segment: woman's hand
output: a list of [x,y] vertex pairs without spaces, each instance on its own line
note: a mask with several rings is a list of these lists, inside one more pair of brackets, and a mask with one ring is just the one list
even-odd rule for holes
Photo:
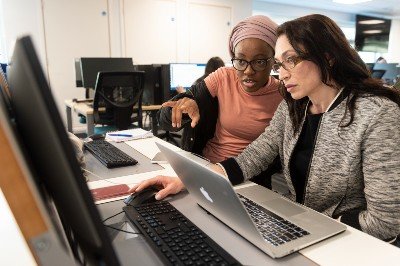
[[187,98],[186,97],[175,101],[169,101],[162,104],[163,107],[172,107],[172,114],[171,119],[172,123],[172,127],[176,127],[180,128],[182,123],[182,114],[184,113],[188,114],[192,121],[191,122],[191,127],[194,128],[197,124],[200,119],[199,109],[197,104],[193,99]]
[[184,186],[180,179],[177,177],[165,176],[161,176],[161,175],[144,181],[136,185],[129,190],[130,193],[140,192],[142,190],[147,187],[152,186],[153,186],[161,190],[156,194],[155,199],[160,200],[171,194],[176,194],[183,190]]

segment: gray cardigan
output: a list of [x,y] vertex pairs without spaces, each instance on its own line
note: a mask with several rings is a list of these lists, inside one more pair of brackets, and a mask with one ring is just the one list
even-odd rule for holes
[[[337,107],[323,114],[317,134],[306,185],[304,205],[330,216],[337,217],[354,210],[358,209],[358,220],[362,231],[381,239],[388,239],[400,234],[400,109],[395,103],[386,99],[370,96],[357,99],[354,120],[350,126],[343,128],[339,126],[345,111],[346,99],[341,102]],[[266,169],[276,156],[280,155],[284,175],[290,191],[288,196],[291,200],[295,200],[295,191],[290,176],[290,158],[299,137],[300,131],[294,135],[291,121],[289,117],[287,104],[284,100],[277,109],[269,127],[235,159],[241,170],[245,181]],[[350,118],[347,114],[345,122]]]

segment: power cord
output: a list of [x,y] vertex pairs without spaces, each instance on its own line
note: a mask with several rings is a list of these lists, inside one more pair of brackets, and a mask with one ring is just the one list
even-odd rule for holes
[[142,235],[142,233],[132,232],[118,228],[114,227],[113,226],[104,224],[104,226],[105,226],[107,227],[115,230],[118,231],[131,234],[136,235]]
[[[105,224],[105,222],[112,218],[117,216],[123,213],[124,213],[124,211],[120,211],[122,212],[119,212],[115,214],[108,217],[102,221],[103,225],[107,227],[115,230],[118,231],[131,234],[138,235],[142,234],[143,233],[132,232],[118,228],[114,227],[110,225]],[[123,224],[127,223],[125,220]]]
[[110,219],[119,215],[123,213],[124,213],[124,211],[120,211],[122,212],[119,212],[113,215],[108,217],[102,221],[103,224]]

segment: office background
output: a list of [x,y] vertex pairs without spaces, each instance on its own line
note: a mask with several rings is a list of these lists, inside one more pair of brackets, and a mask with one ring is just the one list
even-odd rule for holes
[[[75,87],[74,57],[132,57],[134,64],[160,64],[178,62],[205,63],[211,56],[219,56],[228,63],[229,59],[227,40],[232,26],[244,18],[254,14],[266,14],[279,23],[310,13],[321,13],[329,16],[341,26],[350,42],[354,42],[356,13],[392,19],[388,52],[383,54],[377,53],[360,53],[366,62],[372,62],[382,54],[389,62],[400,62],[400,8],[396,0],[375,0],[355,6],[335,4],[330,0],[308,1],[284,0],[154,0],[72,0],[68,1],[58,0],[0,0],[0,62],[8,62],[15,38],[22,34],[31,34],[49,80],[61,114],[66,121],[64,99],[84,98],[84,89]],[[73,128],[78,130],[85,127],[74,120]]]

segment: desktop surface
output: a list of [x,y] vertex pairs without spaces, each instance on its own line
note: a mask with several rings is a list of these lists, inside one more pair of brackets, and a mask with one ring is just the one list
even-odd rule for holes
[[[170,203],[192,222],[210,237],[243,265],[291,265],[295,266],[310,265],[317,265],[299,253],[295,253],[279,259],[273,259],[226,226],[213,216],[206,213],[194,200],[186,191],[169,198]],[[147,244],[141,235],[128,234],[122,232],[110,231],[110,235],[113,240],[113,244],[122,263],[141,265],[161,265],[160,260]],[[125,206],[122,200],[99,205],[98,206],[103,219],[119,212]],[[107,224],[114,224],[119,225],[121,229],[133,230],[135,232],[139,231],[129,222],[123,214],[109,220]],[[137,257],[141,263],[132,259]],[[133,249],[140,246],[140,249]]]
[[[185,191],[166,199],[192,222],[202,230],[236,259],[245,265],[348,265],[392,265],[394,261],[400,260],[400,249],[350,227],[343,233],[279,259],[273,259],[232,230],[217,219],[199,207],[192,196]],[[160,261],[142,236],[113,230],[108,232],[112,236],[113,244],[121,262],[125,265],[161,265]],[[122,200],[97,205],[103,219],[122,211],[125,205]],[[131,146],[124,143],[119,143],[125,152],[136,157],[140,165],[144,165],[151,160],[131,147],[148,143],[149,139],[142,140],[135,140],[138,144]],[[121,214],[109,220],[106,224],[114,224],[125,230],[137,230],[130,222],[126,223],[127,219],[125,215]],[[136,173],[132,171],[120,173],[121,169],[108,169],[103,167],[102,176],[107,178],[122,177],[114,179],[119,181],[126,180],[123,176]],[[172,175],[168,172],[160,173],[165,170],[146,172],[140,171],[129,180],[128,184],[137,183],[145,176],[154,173],[151,177],[159,174]],[[89,162],[94,173],[98,173],[98,167],[102,164],[93,158]],[[249,182],[235,187],[236,189],[256,184]],[[99,180],[99,177],[89,177],[89,180]],[[338,256],[332,254],[341,254]]]
[[[192,222],[216,242],[220,246],[241,263],[245,265],[263,265],[267,263],[270,265],[316,265],[298,252],[280,259],[273,259],[221,222],[216,218],[197,205],[191,195],[186,192],[183,192],[166,199],[177,209]],[[116,230],[109,230],[109,234],[112,239],[114,247],[122,264],[149,265],[161,265],[162,263],[155,253],[147,244],[143,236],[115,231]],[[146,174],[155,171],[152,167],[159,169],[164,169],[159,164],[151,164],[150,159],[140,153],[125,143],[114,143],[112,144],[120,148],[129,155],[135,156],[139,163],[135,166],[133,166],[111,169],[105,167],[88,152],[85,153],[87,168],[98,176],[89,175],[89,180],[91,181],[142,173]],[[103,220],[121,211],[125,204],[121,200],[96,205]],[[107,223],[124,230],[138,232],[138,230],[128,219],[124,214],[121,214],[107,221]],[[132,170],[136,167],[140,167],[136,171]]]

